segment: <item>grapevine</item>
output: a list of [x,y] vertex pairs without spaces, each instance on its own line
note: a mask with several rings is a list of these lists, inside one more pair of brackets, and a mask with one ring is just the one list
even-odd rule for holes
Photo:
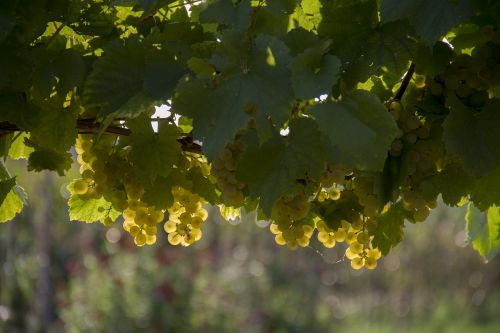
[[[189,246],[203,239],[205,228],[212,228],[209,206],[219,206],[222,212],[253,212],[262,220],[269,220],[269,236],[284,248],[324,251],[338,246],[353,269],[376,269],[378,261],[403,240],[405,226],[425,221],[441,200],[449,206],[468,205],[467,226],[473,247],[487,259],[500,252],[500,101],[500,4],[496,1],[445,1],[431,13],[420,13],[419,1],[337,1],[313,0],[241,1],[219,0],[197,1],[113,1],[69,0],[33,2],[22,6],[10,1],[0,4],[0,156],[0,222],[13,220],[28,200],[19,180],[7,170],[13,160],[25,159],[29,171],[51,170],[63,177],[72,167],[79,170],[78,178],[69,182],[69,219],[123,229],[137,246],[158,244]],[[169,109],[158,116],[157,107]]]

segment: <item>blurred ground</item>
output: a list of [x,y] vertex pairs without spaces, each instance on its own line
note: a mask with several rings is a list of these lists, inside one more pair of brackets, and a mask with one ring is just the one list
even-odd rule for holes
[[42,173],[18,178],[30,195],[30,205],[15,221],[0,226],[0,332],[16,333],[35,332],[99,332],[114,333],[143,332],[354,332],[358,333],[407,332],[500,332],[500,258],[486,264],[465,242],[463,210],[441,207],[424,223],[406,226],[406,239],[389,256],[381,260],[376,271],[354,271],[342,259],[342,247],[326,250],[314,241],[311,247],[292,252],[274,244],[273,238],[264,223],[256,224],[251,215],[234,225],[222,220],[214,211],[204,228],[204,238],[189,249],[170,247],[163,238],[153,247],[136,248],[119,227],[108,229],[99,224],[87,225],[76,222],[68,222],[65,199],[64,181]]

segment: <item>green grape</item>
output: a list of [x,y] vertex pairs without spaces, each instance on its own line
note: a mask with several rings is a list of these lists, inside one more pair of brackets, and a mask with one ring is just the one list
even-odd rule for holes
[[351,267],[355,270],[359,270],[360,269],[364,266],[365,262],[364,258],[359,257],[357,258],[352,259],[351,263]]
[[170,244],[175,246],[180,244],[181,240],[181,237],[178,233],[174,232],[173,232],[168,234],[168,241]]
[[138,246],[144,246],[146,243],[146,239],[147,241],[146,235],[143,233],[138,233],[134,238],[134,243]]
[[377,266],[377,260],[375,258],[371,257],[366,257],[364,261],[364,267],[368,268],[366,269],[374,270]]
[[282,246],[286,245],[287,242],[286,241],[284,238],[282,233],[275,235],[275,241],[278,245]]
[[363,244],[358,243],[357,241],[353,241],[350,245],[349,248],[351,252],[355,254],[359,254],[363,251],[364,247]]
[[400,102],[398,101],[392,101],[389,107],[389,111],[401,112],[402,108],[402,106]]
[[75,194],[82,195],[87,193],[89,188],[88,186],[88,182],[82,179],[77,181],[73,184],[73,190]]

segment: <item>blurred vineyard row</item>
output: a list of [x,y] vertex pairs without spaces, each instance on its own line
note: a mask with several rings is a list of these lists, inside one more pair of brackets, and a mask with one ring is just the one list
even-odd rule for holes
[[0,332],[16,333],[35,332],[101,332],[112,333],[153,332],[353,332],[500,332],[500,262],[498,258],[486,265],[478,255],[465,243],[463,209],[439,208],[425,224],[407,225],[408,232],[405,241],[383,260],[376,271],[354,271],[342,259],[342,248],[324,249],[316,240],[311,247],[292,252],[275,244],[265,222],[256,220],[251,213],[240,220],[228,224],[213,208],[206,224],[202,241],[189,248],[171,247],[162,239],[153,247],[136,248],[129,237],[117,226],[108,229],[99,224],[87,225],[76,222],[68,222],[64,182],[47,173],[19,177],[30,181],[23,185],[31,195],[28,208],[13,222],[0,226]]

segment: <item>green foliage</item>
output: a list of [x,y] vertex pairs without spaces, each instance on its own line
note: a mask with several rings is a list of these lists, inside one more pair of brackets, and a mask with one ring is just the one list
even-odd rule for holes
[[[500,125],[499,106],[500,22],[498,2],[469,0],[351,1],[302,0],[256,1],[219,0],[194,2],[188,7],[178,0],[112,0],[30,1],[22,0],[0,4],[0,157],[28,160],[28,171],[52,170],[63,176],[71,166],[75,151],[82,179],[71,184],[70,219],[111,223],[121,214],[125,221],[123,225],[139,246],[156,242],[158,226],[167,217],[164,228],[172,244],[190,245],[201,236],[201,224],[207,217],[202,204],[224,205],[223,210],[236,211],[242,207],[257,209],[258,216],[275,221],[277,243],[294,248],[307,245],[317,226],[322,225],[322,242],[333,246],[345,238],[342,232],[351,233],[350,244],[367,229],[368,237],[362,237],[356,265],[369,258],[365,248],[377,247],[385,254],[402,240],[404,220],[424,221],[440,195],[449,206],[471,202],[483,212],[500,205]],[[1,180],[1,220],[11,219],[22,208],[23,194],[7,171]],[[156,105],[168,104],[169,118],[152,119]]]
[[470,204],[467,211],[466,218],[467,222],[466,229],[468,237],[472,243],[472,246],[487,260],[491,260],[494,256],[500,252],[500,234],[499,230],[500,226],[500,208],[494,205],[484,212],[481,211],[472,204]]
[[[396,124],[376,95],[360,90],[355,90],[338,102],[321,103],[312,107],[310,111],[317,121],[319,129],[327,138],[332,148],[332,162],[343,164],[363,170],[371,170],[378,171],[382,169],[386,158],[389,147],[396,136]],[[351,136],[356,132],[356,140]]]

